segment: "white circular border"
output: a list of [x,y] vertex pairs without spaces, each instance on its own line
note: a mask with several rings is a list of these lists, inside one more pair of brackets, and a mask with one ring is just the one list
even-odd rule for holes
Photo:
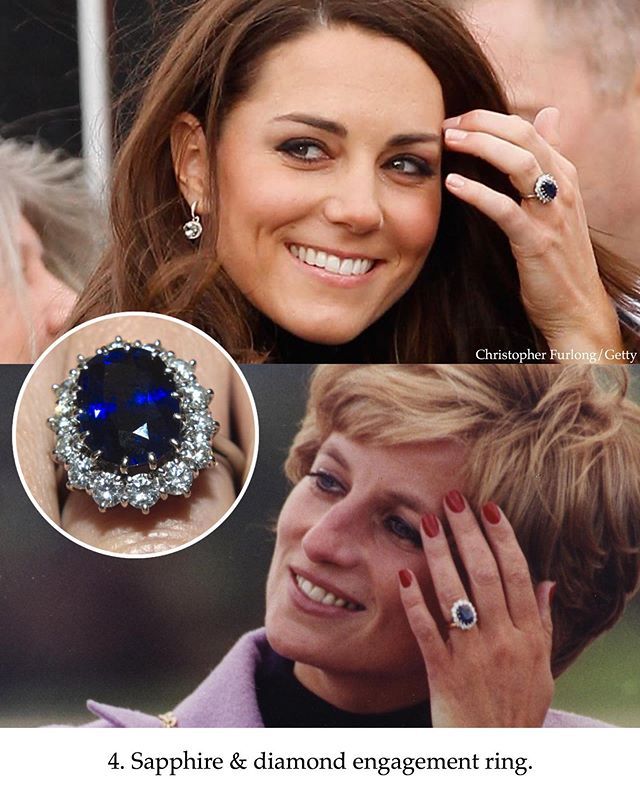
[[[97,317],[81,324],[67,332],[53,342],[39,357],[32,366],[23,382],[15,404],[12,425],[12,447],[14,463],[23,487],[33,506],[50,525],[72,542],[96,553],[116,558],[135,559],[146,559],[166,556],[183,550],[197,543],[215,531],[233,512],[242,499],[252,479],[257,461],[259,446],[259,420],[254,397],[247,380],[236,362],[220,344],[197,327],[177,318],[151,312],[120,312]],[[230,364],[239,377],[247,393],[253,414],[254,436],[252,460],[241,490],[229,509],[222,515],[212,527],[185,543],[161,552],[145,554],[129,553],[117,553],[90,545],[73,536],[52,520],[44,511],[34,497],[24,477],[17,453],[17,418],[23,395],[33,375],[43,360],[59,345],[66,339],[83,329],[105,320],[118,320],[128,317],[143,317],[172,322],[194,332],[214,346]],[[46,418],[42,424],[46,430]]]

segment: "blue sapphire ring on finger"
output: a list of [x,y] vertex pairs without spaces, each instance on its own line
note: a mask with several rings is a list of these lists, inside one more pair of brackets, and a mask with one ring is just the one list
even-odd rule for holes
[[67,470],[67,489],[87,491],[102,511],[118,505],[135,507],[145,513],[160,500],[172,495],[189,496],[193,482],[201,470],[215,464],[211,441],[220,427],[207,410],[214,392],[199,385],[195,375],[195,361],[185,361],[162,347],[159,340],[149,345],[138,340],[130,343],[117,336],[113,342],[98,348],[94,357],[78,356],[77,364],[61,384],[53,386],[56,402],[54,413],[47,422],[55,434],[53,458]]
[[543,204],[548,204],[557,197],[559,189],[556,179],[550,174],[544,173],[538,177],[534,185],[533,194],[521,195],[521,199],[536,199]]
[[462,630],[468,630],[472,628],[477,624],[478,618],[476,610],[472,603],[465,599],[459,599],[451,606],[451,621],[448,626],[451,628],[458,628]]

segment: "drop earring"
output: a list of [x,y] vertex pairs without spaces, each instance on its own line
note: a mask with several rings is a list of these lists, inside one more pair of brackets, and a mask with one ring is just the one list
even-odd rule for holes
[[202,234],[203,228],[199,215],[196,214],[197,200],[190,205],[191,215],[191,219],[186,222],[183,226],[184,235],[191,241],[199,239]]

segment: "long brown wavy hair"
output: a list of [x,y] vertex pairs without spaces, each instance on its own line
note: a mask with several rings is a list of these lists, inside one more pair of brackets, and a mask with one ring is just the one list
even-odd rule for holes
[[[211,173],[209,212],[205,218],[205,233],[196,247],[183,236],[182,226],[189,214],[175,179],[170,144],[171,127],[179,113],[189,111],[201,121],[209,150],[209,163],[213,163],[221,129],[228,111],[250,91],[264,57],[274,47],[320,27],[352,25],[402,42],[418,53],[436,75],[442,87],[446,116],[456,116],[477,107],[507,113],[507,102],[490,65],[455,12],[429,0],[198,0],[187,8],[164,53],[143,83],[137,116],[120,149],[116,162],[112,194],[113,242],[79,300],[71,324],[114,311],[148,310],[180,317],[212,335],[239,361],[337,361],[473,362],[475,349],[546,348],[544,341],[528,320],[520,299],[518,275],[507,237],[486,216],[444,191],[439,232],[423,269],[405,296],[354,341],[339,348],[323,348],[296,340],[255,309],[236,287],[215,257],[218,226],[217,189]],[[507,177],[480,159],[444,151],[442,173],[459,172],[513,197],[517,196]],[[627,296],[632,280],[616,262],[608,260],[602,279],[614,299]]]

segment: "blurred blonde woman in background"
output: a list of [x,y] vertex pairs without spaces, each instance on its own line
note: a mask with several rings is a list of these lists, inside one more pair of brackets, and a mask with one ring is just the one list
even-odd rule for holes
[[0,363],[21,363],[34,361],[62,330],[68,315],[96,259],[102,240],[103,225],[97,205],[93,202],[84,180],[82,162],[48,150],[40,145],[0,139],[0,179],[2,187],[0,194]]

